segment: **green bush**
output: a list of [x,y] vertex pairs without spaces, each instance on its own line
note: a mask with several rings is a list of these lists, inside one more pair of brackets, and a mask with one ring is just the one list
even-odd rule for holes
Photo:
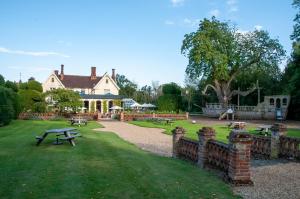
[[12,90],[10,89],[5,88],[1,86],[0,87],[0,126],[7,125],[9,124],[14,117],[15,112],[13,106],[12,100],[11,99],[11,95],[10,97]]

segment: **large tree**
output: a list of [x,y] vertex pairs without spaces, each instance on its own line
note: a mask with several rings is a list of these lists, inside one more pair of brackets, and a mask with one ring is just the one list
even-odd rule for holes
[[48,91],[44,94],[47,99],[47,103],[50,105],[54,105],[55,107],[59,108],[60,112],[68,112],[70,107],[74,113],[75,112],[76,112],[78,108],[81,108],[82,106],[82,102],[79,93],[72,90],[66,89],[53,89],[55,90]]
[[120,95],[130,98],[134,98],[135,93],[137,90],[137,84],[133,82],[126,78],[126,76],[117,74],[116,78],[116,82],[120,89],[119,94]]
[[294,29],[291,38],[293,42],[293,50],[291,54],[291,58],[289,59],[288,64],[285,70],[282,81],[283,89],[285,92],[291,95],[291,103],[288,114],[288,117],[292,119],[300,119],[300,89],[299,91],[300,85],[300,0],[294,0],[293,2],[293,6],[297,9],[297,13],[295,18],[294,19],[295,24],[294,25]]
[[238,75],[245,71],[251,70],[254,68],[264,71],[267,73],[279,73],[280,71],[278,66],[285,54],[285,52],[277,39],[271,39],[268,32],[258,30],[246,32],[241,32],[227,22],[220,22],[214,16],[211,20],[205,19],[200,22],[198,30],[189,34],[185,35],[181,50],[182,54],[186,56],[189,61],[185,72],[192,78],[200,77],[205,81],[206,85],[203,91],[204,95],[210,87],[215,92],[219,102],[226,106],[233,96],[237,95],[238,93],[245,96],[255,90],[255,84],[251,89],[242,92],[237,90],[232,90],[231,85]]

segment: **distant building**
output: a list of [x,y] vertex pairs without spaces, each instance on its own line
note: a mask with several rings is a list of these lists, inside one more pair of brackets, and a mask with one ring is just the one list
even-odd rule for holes
[[136,101],[130,98],[125,98],[122,100],[123,104],[123,108],[126,109],[131,109],[131,105],[135,104],[136,102]]
[[[61,71],[56,70],[51,73],[47,79],[43,84],[43,92],[51,90],[60,88],[69,89],[79,92],[82,98],[86,112],[90,112],[91,110],[95,110],[101,113],[104,113],[104,103],[106,103],[107,111],[113,106],[113,102],[117,100],[121,100],[123,98],[119,94],[119,88],[116,82],[116,78],[115,69],[112,69],[111,77],[108,73],[104,73],[101,77],[96,75],[96,67],[91,67],[91,74],[88,76],[74,75],[70,75],[64,74],[64,65],[61,65]],[[94,104],[95,107],[90,107]]]
[[290,105],[290,96],[288,95],[275,95],[271,96],[266,96],[264,97],[264,101],[260,103],[256,106],[240,106],[229,104],[226,109],[222,104],[218,103],[207,103],[205,107],[202,108],[203,113],[205,116],[219,118],[229,109],[231,109],[235,115],[237,119],[270,119],[274,120],[279,118],[277,117],[281,117],[282,120],[286,119],[289,103]]

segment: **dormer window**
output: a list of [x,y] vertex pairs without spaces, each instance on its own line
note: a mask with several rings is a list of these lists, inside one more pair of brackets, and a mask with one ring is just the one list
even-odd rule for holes
[[109,79],[106,79],[106,83],[107,85],[109,81],[107,80]]
[[52,76],[51,81],[52,82],[54,82],[54,78]]

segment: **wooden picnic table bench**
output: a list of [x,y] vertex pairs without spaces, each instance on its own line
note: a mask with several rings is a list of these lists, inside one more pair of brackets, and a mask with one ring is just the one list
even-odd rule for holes
[[82,124],[87,125],[87,119],[81,118],[72,118],[70,119],[71,125],[79,125],[80,126]]
[[259,132],[260,133],[269,133],[270,129],[271,129],[272,125],[260,125],[260,127],[259,125],[255,131]]
[[[69,141],[69,143],[73,146],[75,146],[75,142],[74,140],[76,136],[75,135],[76,133],[74,132],[75,128],[64,128],[60,129],[54,129],[46,130],[44,134],[41,136],[36,136],[37,142],[36,144],[38,147],[49,134],[56,134],[57,138],[56,137],[56,144],[61,144],[57,141],[60,140],[65,140]],[[63,138],[59,138],[58,137],[62,135],[66,136]],[[70,135],[73,134],[72,136]]]
[[246,125],[246,122],[231,122],[228,124],[228,128],[239,129],[244,129]]

